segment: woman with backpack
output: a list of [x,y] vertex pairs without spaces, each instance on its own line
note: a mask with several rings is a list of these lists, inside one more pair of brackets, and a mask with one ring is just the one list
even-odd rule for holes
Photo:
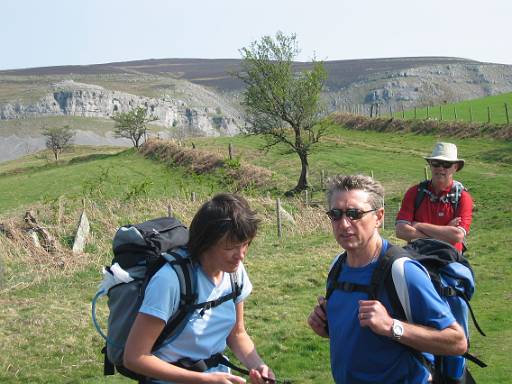
[[259,221],[245,199],[236,195],[224,193],[217,195],[203,205],[195,215],[190,226],[190,238],[187,247],[180,249],[179,253],[193,260],[197,279],[197,303],[208,303],[204,307],[195,309],[182,331],[171,342],[165,343],[154,352],[152,348],[180,301],[180,292],[177,274],[170,265],[164,265],[151,279],[146,289],[144,299],[127,341],[124,354],[124,366],[146,378],[140,381],[148,383],[244,383],[245,379],[230,373],[222,354],[226,346],[230,347],[235,356],[246,366],[252,383],[267,383],[274,378],[274,374],[262,360],[244,326],[244,301],[251,292],[252,285],[242,263],[252,240],[256,235]]

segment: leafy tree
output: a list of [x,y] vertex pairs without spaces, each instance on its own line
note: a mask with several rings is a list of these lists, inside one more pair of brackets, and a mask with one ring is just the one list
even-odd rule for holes
[[46,147],[52,151],[54,155],[56,161],[58,161],[60,153],[71,145],[74,137],[77,133],[68,125],[61,127],[43,127],[42,135],[46,137]]
[[153,116],[148,116],[148,112],[146,108],[142,107],[138,107],[127,112],[118,113],[111,117],[116,123],[114,133],[115,137],[126,138],[131,140],[135,148],[138,149],[141,143],[141,139],[146,137],[148,129],[147,124],[153,121],[157,120],[157,118]]
[[308,157],[314,144],[318,142],[325,131],[325,126],[319,123],[323,110],[320,98],[320,94],[327,77],[323,64],[314,60],[311,69],[300,72],[295,72],[293,60],[299,53],[296,35],[286,36],[282,32],[278,32],[275,37],[265,36],[261,39],[240,50],[242,57],[242,71],[234,74],[245,83],[246,88],[243,94],[242,104],[246,111],[248,124],[245,129],[251,134],[261,134],[267,139],[266,148],[282,143],[286,145],[299,156],[301,163],[301,171],[297,186],[287,193],[296,193],[309,188],[308,177],[309,168]]

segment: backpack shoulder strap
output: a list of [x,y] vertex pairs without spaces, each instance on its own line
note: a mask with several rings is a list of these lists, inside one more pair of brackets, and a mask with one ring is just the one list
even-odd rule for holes
[[466,191],[466,189],[463,185],[463,184],[458,181],[454,180],[450,193],[452,196],[451,202],[453,206],[454,210],[454,215],[458,214],[457,213],[460,200],[463,191]]
[[240,277],[238,271],[235,272],[231,273],[230,274],[230,279],[233,297],[233,301],[235,301],[242,292],[243,284],[240,283],[239,278]]
[[[406,312],[408,310],[403,306],[393,279],[393,273],[397,266],[402,265],[411,257],[408,251],[400,247],[391,244],[384,256],[379,260],[379,264],[376,268],[372,277],[372,284],[376,289],[381,289],[383,284],[388,296],[394,315],[399,319],[407,321],[411,321]],[[407,347],[413,356],[432,373],[435,369],[430,362],[421,352],[411,347]],[[403,288],[407,289],[406,284]]]
[[213,300],[207,301],[202,303],[194,304],[189,307],[192,310],[201,309],[200,314],[202,316],[204,315],[205,311],[215,307],[227,301],[232,300],[235,305],[237,297],[241,294],[243,285],[244,284],[240,285],[238,272],[234,272],[229,274],[231,286],[231,292],[225,295]]
[[344,252],[338,256],[331,267],[329,271],[327,279],[325,299],[328,300],[331,295],[335,289],[335,283],[338,279],[340,275],[347,256],[346,252]]
[[[395,260],[408,256],[407,252],[401,248],[394,245],[390,244],[384,255],[378,259],[378,263],[372,275],[370,283],[370,299],[377,299],[383,287],[386,287],[386,281],[389,280],[391,273],[391,269]],[[388,295],[394,310],[395,306],[393,302],[397,292],[393,290],[388,290]]]
[[192,312],[191,310],[198,299],[197,288],[196,274],[193,261],[188,257],[182,255],[178,252],[173,251],[166,255],[164,260],[172,266],[178,277],[180,289],[180,300],[178,309],[173,313],[167,322],[162,332],[153,346],[154,351],[163,344],[163,342],[178,336],[186,325],[186,320]]
[[418,184],[417,192],[416,197],[414,203],[414,214],[415,214],[420,205],[424,198],[430,182],[429,180],[424,180]]

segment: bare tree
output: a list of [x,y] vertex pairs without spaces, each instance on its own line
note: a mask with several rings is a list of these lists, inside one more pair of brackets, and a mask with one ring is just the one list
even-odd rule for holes
[[148,116],[148,112],[146,108],[142,107],[138,107],[127,112],[118,113],[111,117],[116,123],[114,133],[116,137],[127,138],[131,140],[134,147],[138,149],[141,143],[141,139],[146,137],[148,129],[147,124],[158,119],[152,115]]
[[293,62],[299,51],[295,35],[287,36],[279,31],[275,37],[265,36],[259,42],[255,41],[247,48],[241,48],[242,59],[242,72],[234,74],[246,84],[242,103],[246,110],[248,123],[246,129],[250,133],[263,135],[267,140],[267,148],[279,144],[285,144],[300,157],[301,165],[301,171],[297,186],[287,193],[296,193],[309,188],[308,181],[309,164],[308,156],[313,146],[325,132],[325,125],[319,124],[323,110],[320,98],[320,93],[327,77],[323,64],[319,62],[313,61],[311,69],[298,72],[294,71]]
[[59,155],[67,148],[71,145],[74,137],[77,133],[68,125],[61,127],[43,127],[42,135],[46,137],[46,147],[52,151],[57,162],[59,159]]

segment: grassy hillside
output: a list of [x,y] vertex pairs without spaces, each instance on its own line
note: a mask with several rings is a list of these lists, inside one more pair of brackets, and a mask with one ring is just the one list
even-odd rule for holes
[[[9,239],[0,234],[2,273],[0,291],[0,347],[4,352],[0,358],[0,381],[8,383],[118,383],[126,380],[102,377],[101,340],[90,323],[90,302],[100,278],[99,269],[110,262],[110,239],[119,225],[166,214],[168,205],[188,225],[195,210],[206,196],[226,187],[221,181],[210,176],[198,176],[183,168],[170,168],[131,151],[116,153],[80,154],[76,160],[69,159],[57,166],[38,164],[36,160],[0,171],[0,200],[1,221],[15,228],[26,208],[32,207],[42,223],[59,238],[59,253],[52,255],[33,249],[18,231]],[[265,360],[280,376],[292,379],[294,383],[331,383],[328,357],[328,343],[314,336],[306,324],[306,318],[318,295],[322,294],[327,268],[338,247],[332,238],[322,204],[316,207],[304,206],[299,199],[284,199],[281,194],[295,185],[301,167],[297,157],[279,147],[264,153],[257,149],[263,142],[258,138],[241,136],[236,138],[194,139],[195,150],[208,150],[226,157],[229,142],[240,161],[270,168],[274,173],[271,189],[251,190],[248,197],[263,219],[261,232],[252,245],[246,264],[255,288],[246,305],[246,324]],[[512,377],[512,369],[508,363],[512,351],[511,302],[512,259],[506,249],[511,221],[512,178],[511,143],[480,139],[456,139],[461,157],[466,158],[466,166],[458,177],[470,190],[475,200],[475,216],[469,240],[469,256],[475,270],[478,287],[472,303],[480,324],[488,335],[485,339],[473,331],[472,351],[489,364],[489,368],[483,369],[470,365],[478,383],[505,383]],[[392,219],[405,189],[423,178],[425,161],[421,157],[428,154],[435,142],[446,137],[352,131],[333,126],[311,158],[311,180],[314,185],[313,200],[323,202],[323,194],[320,190],[320,172],[328,174],[361,172],[374,175],[386,188],[386,219],[384,235],[394,241]],[[92,227],[92,239],[83,256],[72,256],[69,249],[83,199]],[[273,194],[281,196],[286,210],[292,213],[296,223],[285,223],[283,239],[276,238]],[[199,202],[189,202],[191,191],[199,192]],[[101,307],[101,319],[105,319],[105,308]]]
[[9,162],[0,167],[0,212],[13,209],[17,207],[55,201],[62,196],[75,201],[84,197],[94,199],[110,199],[115,197],[126,200],[143,197],[154,198],[165,196],[187,198],[193,190],[199,196],[207,195],[220,190],[220,181],[208,175],[199,176],[188,174],[182,168],[170,169],[164,165],[156,163],[135,154],[133,149],[112,151],[90,148],[87,154],[80,154],[81,149],[77,146],[76,152],[69,153],[58,163],[48,159],[47,152],[25,158],[22,167],[15,167],[16,162]]
[[31,119],[0,120],[0,137],[6,137],[10,135],[27,136],[41,136],[41,130],[45,127],[59,126],[59,127],[67,125],[77,130],[90,131],[104,137],[107,132],[114,130],[115,122],[109,119],[95,118],[89,118],[74,116],[48,116]]
[[[507,124],[505,104],[507,104],[509,117],[509,123],[512,123],[512,93],[506,93],[457,103],[448,103],[429,107],[427,112],[427,108],[420,108],[416,109],[416,118],[421,119],[427,118],[448,121],[480,122],[482,123]],[[415,110],[406,110],[402,116],[402,112],[396,112],[392,115],[396,118],[402,118],[403,115],[407,119],[415,119]]]

